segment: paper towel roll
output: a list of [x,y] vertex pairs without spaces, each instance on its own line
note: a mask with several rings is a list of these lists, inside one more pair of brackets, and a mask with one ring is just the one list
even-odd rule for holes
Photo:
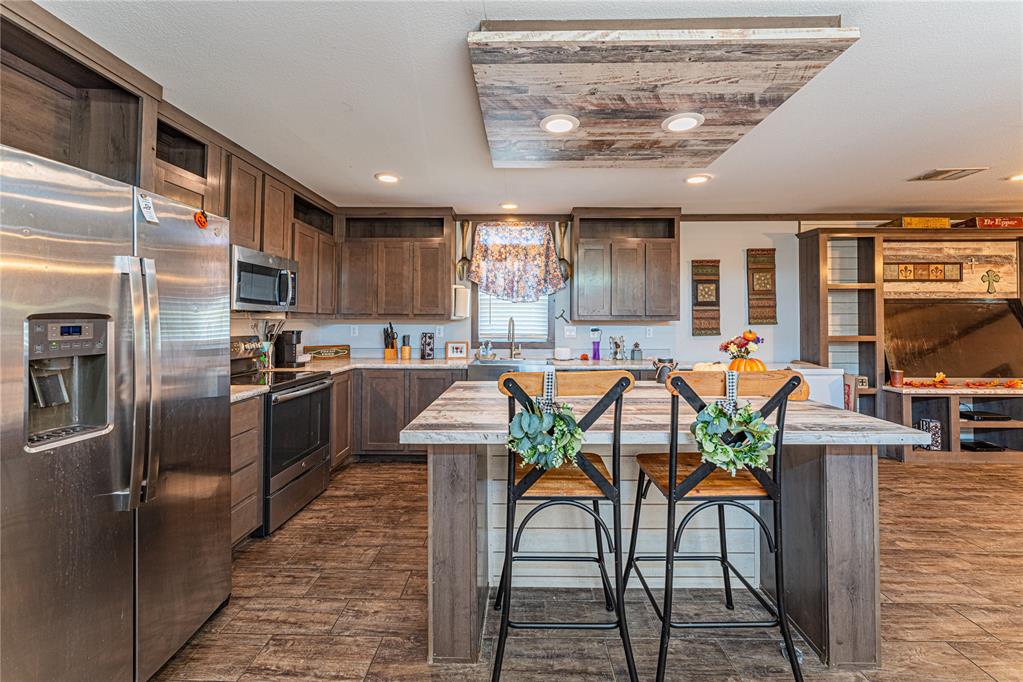
[[469,315],[469,291],[466,287],[459,285],[453,285],[453,298],[452,319],[466,319]]

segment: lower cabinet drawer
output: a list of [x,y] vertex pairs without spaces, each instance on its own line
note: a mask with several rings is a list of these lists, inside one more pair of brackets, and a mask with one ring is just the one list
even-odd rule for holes
[[256,428],[231,437],[231,471],[236,472],[256,461],[262,455],[262,429]]
[[254,495],[243,501],[232,509],[231,516],[231,530],[232,544],[236,543],[257,528],[260,524],[260,496]]
[[259,476],[259,467],[253,463],[235,472],[231,476],[231,503],[233,508],[248,497],[258,494],[260,485]]
[[261,425],[262,419],[262,397],[244,400],[231,405],[231,435],[234,436],[249,430],[255,429]]

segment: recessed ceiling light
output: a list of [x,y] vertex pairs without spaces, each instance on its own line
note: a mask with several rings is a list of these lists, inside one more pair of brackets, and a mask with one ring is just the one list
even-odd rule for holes
[[698,113],[680,113],[669,117],[664,120],[661,125],[665,131],[675,133],[688,131],[697,128],[705,122],[705,117]]
[[1023,174],[1019,174],[1011,176],[1007,179],[1010,181],[1019,182],[1023,182]]
[[713,176],[706,174],[698,174],[687,177],[685,181],[688,184],[696,185],[697,184],[704,184],[710,181]]
[[399,177],[396,174],[388,172],[379,172],[374,175],[374,177],[377,181],[390,184],[396,183],[399,181]]
[[500,204],[500,208],[507,210],[513,210],[518,208],[518,204],[513,202],[504,202]]
[[540,124],[541,128],[547,132],[555,134],[564,134],[572,131],[578,128],[580,124],[579,120],[573,116],[565,114],[556,114],[545,117]]

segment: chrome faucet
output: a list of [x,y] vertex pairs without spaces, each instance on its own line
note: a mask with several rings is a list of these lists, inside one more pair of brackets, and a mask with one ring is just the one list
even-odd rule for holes
[[521,356],[521,352],[515,350],[515,322],[513,317],[509,317],[508,324],[508,330],[507,334],[509,339],[509,359],[513,360]]

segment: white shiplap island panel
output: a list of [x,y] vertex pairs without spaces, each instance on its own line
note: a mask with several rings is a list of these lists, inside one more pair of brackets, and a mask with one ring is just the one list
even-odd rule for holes
[[[914,429],[811,401],[788,403],[785,446],[775,463],[783,471],[786,577],[790,614],[806,640],[828,665],[869,668],[879,664],[880,597],[878,575],[877,444],[925,444],[929,436]],[[503,544],[505,453],[509,401],[497,391],[496,382],[457,382],[401,432],[401,443],[428,445],[429,497],[429,654],[431,661],[478,661],[481,629],[490,587],[496,583]],[[663,451],[669,440],[670,397],[662,385],[640,381],[625,397],[622,423],[624,512],[626,531],[631,520],[637,472],[634,457],[638,452]],[[563,550],[582,553],[594,545],[592,526],[564,510],[537,519],[536,531],[524,536],[524,551]],[[734,513],[728,516],[730,551],[743,573],[773,588],[773,565],[749,522]],[[592,578],[581,577],[576,567],[537,567],[516,563],[516,584],[594,585]],[[652,490],[641,523],[640,542],[645,549],[660,539],[665,507]],[[608,414],[587,431],[584,449],[609,456],[613,418]],[[683,549],[715,551],[716,535],[708,518],[697,523]],[[684,566],[681,585],[719,584],[713,566]],[[695,413],[682,403],[680,435],[683,450],[693,448],[689,427]],[[573,398],[576,413],[582,416],[597,398]]]

